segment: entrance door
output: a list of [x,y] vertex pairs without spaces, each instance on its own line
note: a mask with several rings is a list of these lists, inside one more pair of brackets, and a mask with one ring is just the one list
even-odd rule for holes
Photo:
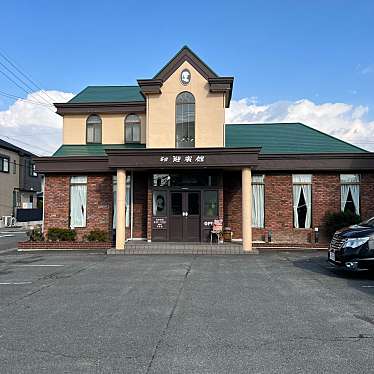
[[200,192],[194,191],[171,191],[170,196],[169,235],[170,241],[180,241],[191,242],[200,241],[200,197]]

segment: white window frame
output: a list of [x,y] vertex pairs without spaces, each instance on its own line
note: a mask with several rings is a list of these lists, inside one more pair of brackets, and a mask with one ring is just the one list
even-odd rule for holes
[[70,226],[72,229],[82,227],[86,227],[87,215],[87,176],[72,176],[70,179]]
[[312,227],[312,182],[313,178],[312,174],[292,174],[293,196],[293,227],[299,229],[300,228],[297,209],[300,201],[301,191],[303,192],[307,209],[307,212],[305,222],[305,227],[300,229],[309,229]]
[[3,156],[2,156],[0,160],[1,162],[1,169],[0,171],[5,173],[9,173],[9,165],[10,161],[9,157]]
[[355,207],[355,213],[360,216],[360,182],[361,178],[360,174],[340,174],[341,194],[340,192],[341,210],[343,213],[347,202],[347,198],[350,191],[353,199],[353,203]]
[[[131,175],[127,175],[126,178],[126,197],[125,210],[126,218],[125,227],[128,228],[131,226],[131,222],[132,212],[131,213],[132,205],[132,195],[133,197],[132,190]],[[117,177],[113,176],[113,213],[112,226],[114,230],[116,227],[117,201]]]
[[264,179],[265,181],[265,175],[258,175],[254,174],[256,175],[252,175],[252,228],[264,228],[265,226],[265,184]]
[[[141,141],[141,119],[139,115],[135,114],[129,114],[125,119],[125,143],[140,143]],[[133,130],[136,128],[138,132],[138,137],[135,137],[135,133],[137,132]],[[126,136],[131,133],[131,136]]]

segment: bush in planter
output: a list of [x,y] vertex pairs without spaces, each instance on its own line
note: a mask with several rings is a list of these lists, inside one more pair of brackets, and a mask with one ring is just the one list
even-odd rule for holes
[[38,242],[43,241],[44,241],[44,237],[42,233],[41,227],[36,227],[30,231],[29,236],[30,241]]
[[85,237],[87,241],[94,242],[104,242],[108,241],[108,236],[107,232],[103,230],[96,229],[91,231]]
[[348,210],[343,212],[328,212],[325,217],[325,230],[327,235],[330,240],[335,232],[340,229],[351,225],[360,223],[362,218],[358,215]]
[[48,240],[53,241],[75,241],[76,237],[76,231],[72,229],[58,228],[50,228],[48,231],[47,236]]

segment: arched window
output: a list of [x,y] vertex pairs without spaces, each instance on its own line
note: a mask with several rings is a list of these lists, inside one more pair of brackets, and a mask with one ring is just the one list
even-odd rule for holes
[[186,148],[195,146],[195,98],[191,93],[187,92],[182,92],[177,96],[176,101],[176,148]]
[[140,136],[141,122],[139,116],[135,114],[130,114],[126,117],[125,122],[125,139],[126,143],[140,143]]
[[102,141],[102,122],[100,116],[96,115],[91,115],[87,118],[86,125],[86,142],[89,143],[101,143]]

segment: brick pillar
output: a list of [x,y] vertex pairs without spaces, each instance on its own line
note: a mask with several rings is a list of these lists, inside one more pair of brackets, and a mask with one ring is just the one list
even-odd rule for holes
[[[224,219],[224,204],[223,185],[223,175],[221,174],[220,178],[218,196],[219,215],[219,219]],[[227,225],[224,221],[224,226],[228,226]]]

